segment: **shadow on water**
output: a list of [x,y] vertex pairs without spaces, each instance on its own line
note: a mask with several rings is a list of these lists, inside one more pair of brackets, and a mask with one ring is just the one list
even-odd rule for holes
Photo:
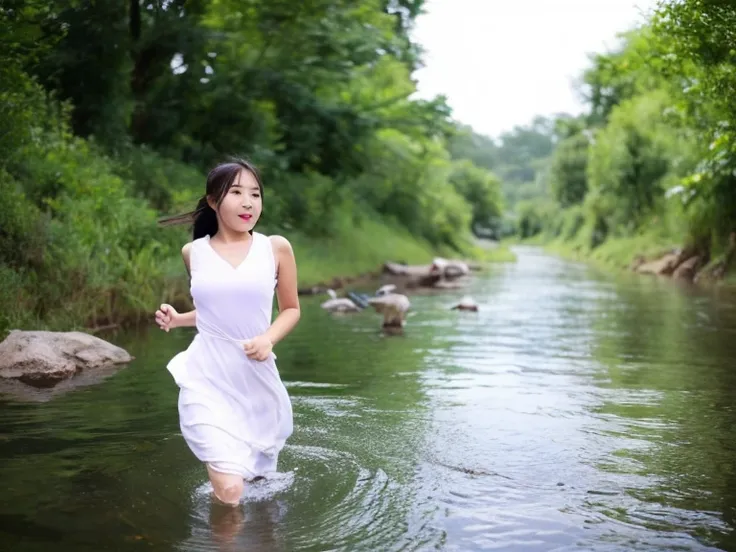
[[[0,402],[0,484],[4,490],[0,511],[0,541],[13,551],[172,550],[574,550],[736,550],[736,444],[736,299],[726,293],[686,288],[652,278],[606,274],[522,247],[516,264],[494,266],[473,281],[469,290],[412,296],[413,313],[402,336],[385,335],[374,312],[336,317],[321,311],[319,297],[304,299],[301,325],[277,350],[279,367],[294,404],[295,431],[281,455],[277,478],[248,486],[242,507],[233,510],[212,503],[205,473],[180,437],[176,409],[177,391],[164,365],[188,344],[193,332],[134,331],[114,338],[137,357],[134,363],[97,384],[57,396],[45,403]],[[470,291],[481,305],[478,313],[450,311],[453,300]]]

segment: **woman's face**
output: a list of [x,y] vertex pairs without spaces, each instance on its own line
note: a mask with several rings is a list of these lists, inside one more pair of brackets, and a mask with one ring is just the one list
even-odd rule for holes
[[262,199],[260,190],[257,180],[251,172],[246,170],[241,170],[232,186],[225,195],[216,211],[218,215],[219,223],[224,225],[234,232],[242,233],[250,231],[254,228],[262,213]]

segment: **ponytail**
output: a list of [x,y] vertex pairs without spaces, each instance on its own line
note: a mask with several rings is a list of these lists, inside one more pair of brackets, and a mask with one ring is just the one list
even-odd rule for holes
[[208,235],[212,237],[218,232],[218,224],[216,212],[210,206],[205,195],[199,200],[195,210],[179,215],[159,219],[160,226],[171,226],[183,224],[193,224],[193,240],[199,239]]
[[208,235],[212,237],[218,232],[218,222],[216,213],[208,204],[206,196],[203,196],[198,203],[193,219],[193,240],[199,239]]

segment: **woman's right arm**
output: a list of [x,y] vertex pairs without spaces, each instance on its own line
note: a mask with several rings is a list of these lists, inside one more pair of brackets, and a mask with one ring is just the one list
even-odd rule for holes
[[[177,320],[175,322],[175,327],[189,327],[196,326],[196,309],[185,313],[178,314]],[[191,269],[190,260],[192,243],[190,242],[183,246],[182,251],[182,257],[189,277],[191,278]]]
[[[156,322],[162,330],[167,332],[176,327],[187,327],[196,326],[196,309],[185,313],[179,313],[170,304],[162,304],[156,312],[155,315]],[[187,243],[182,249],[182,256],[188,274],[191,278],[190,259],[191,243]]]

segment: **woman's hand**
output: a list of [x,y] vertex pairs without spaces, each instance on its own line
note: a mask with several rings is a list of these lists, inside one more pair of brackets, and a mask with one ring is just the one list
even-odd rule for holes
[[273,349],[273,344],[269,338],[264,335],[260,335],[250,340],[243,345],[243,348],[249,359],[260,361],[264,361],[268,359]]
[[172,329],[178,327],[182,315],[177,312],[171,305],[166,304],[162,304],[155,314],[156,322],[162,330],[168,332]]

